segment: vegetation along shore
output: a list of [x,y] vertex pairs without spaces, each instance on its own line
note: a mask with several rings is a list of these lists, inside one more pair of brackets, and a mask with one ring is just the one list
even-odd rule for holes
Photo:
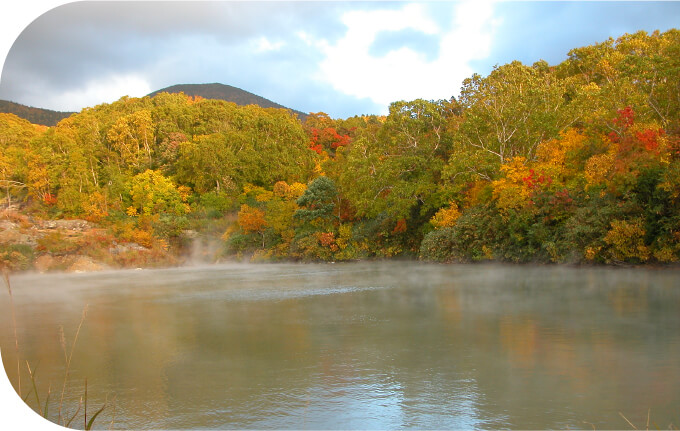
[[474,75],[464,81],[459,98],[434,101],[419,100],[394,102],[387,116],[368,115],[336,120],[323,113],[310,113],[303,121],[293,111],[164,92],[83,109],[51,127],[36,125],[13,114],[0,114],[0,262],[11,269],[74,270],[177,264],[192,259],[211,261],[222,259],[333,261],[403,257],[445,262],[494,260],[503,262],[667,264],[680,261],[680,30],[634,34],[571,50],[566,60],[554,66],[541,61],[529,66],[515,62],[496,67],[488,76]]

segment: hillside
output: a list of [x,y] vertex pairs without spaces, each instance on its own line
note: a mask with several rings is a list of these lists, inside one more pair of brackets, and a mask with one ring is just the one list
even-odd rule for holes
[[229,101],[241,106],[253,104],[265,108],[278,108],[289,109],[296,114],[303,122],[308,115],[303,112],[286,107],[267,99],[236,87],[218,83],[211,84],[179,84],[164,88],[153,92],[148,95],[152,97],[157,94],[162,92],[173,93],[183,93],[189,96],[199,96],[208,99],[215,99]]
[[[11,114],[0,114],[0,212],[0,217],[14,221],[0,225],[0,262],[11,268],[31,268],[42,255],[50,254],[60,266],[75,264],[60,259],[67,254],[87,257],[107,265],[143,267],[159,258],[194,253],[194,240],[204,242],[216,253],[206,261],[227,257],[242,261],[348,261],[399,257],[444,262],[481,262],[640,265],[680,264],[680,62],[680,30],[663,33],[638,33],[571,50],[567,60],[552,67],[542,60],[529,66],[517,61],[498,66],[485,76],[475,74],[464,82],[460,99],[399,101],[391,104],[388,115],[334,119],[323,113],[310,114],[303,124],[286,110],[166,93],[154,97],[127,98],[81,111],[47,131]],[[85,219],[105,231],[78,238],[68,230],[51,232],[29,219]],[[119,261],[107,260],[118,244],[135,244],[149,250],[146,256],[129,247]],[[196,86],[202,90],[225,90],[225,85]],[[191,93],[215,98],[216,93],[197,92],[185,87]],[[30,236],[34,225],[45,236]]]
[[74,113],[72,112],[62,112],[39,108],[31,107],[13,102],[4,100],[0,100],[0,113],[11,113],[29,121],[34,124],[49,126],[54,126],[63,119],[68,117]]
[[[174,93],[183,93],[190,96],[199,96],[208,99],[215,99],[229,101],[241,106],[253,104],[265,108],[276,108],[289,109],[299,117],[301,121],[305,121],[308,115],[300,111],[289,108],[257,95],[235,87],[217,83],[211,84],[181,84],[168,87],[152,92],[148,96],[152,97],[161,92]],[[40,108],[32,107],[5,100],[0,100],[0,113],[10,113],[36,124],[52,127],[65,118],[71,116],[74,112],[63,112]]]

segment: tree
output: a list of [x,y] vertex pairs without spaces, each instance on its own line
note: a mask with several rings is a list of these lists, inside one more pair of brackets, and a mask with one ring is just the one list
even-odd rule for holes
[[195,191],[202,194],[211,191],[222,192],[233,192],[238,188],[234,178],[238,175],[237,169],[238,163],[232,147],[237,143],[236,138],[233,134],[231,142],[222,134],[195,136],[193,140],[179,143],[179,157],[177,163],[177,178],[181,183],[191,185]]
[[13,114],[8,114],[0,113],[0,187],[4,188],[7,202],[8,209],[11,205],[13,193],[26,187],[28,170],[27,160],[31,152],[30,145],[30,141],[45,131],[44,127],[34,125],[27,121],[20,118]]
[[592,96],[588,108],[580,110],[592,117],[599,117],[602,126],[606,126],[608,121],[615,112],[623,106],[631,106],[643,121],[654,121],[667,130],[677,129],[676,125],[680,114],[680,101],[677,97],[680,78],[678,72],[680,64],[680,31],[672,29],[664,33],[656,31],[650,35],[643,31],[624,35],[615,40],[611,38],[603,42],[588,46],[573,49],[569,52],[567,60],[556,67],[556,74],[570,86],[567,95],[570,99],[582,99],[584,95],[582,90],[588,87],[598,89]]
[[322,176],[313,180],[301,196],[297,199],[296,203],[301,208],[294,212],[294,217],[307,222],[328,222],[336,218],[334,213],[338,202],[338,192],[334,182],[328,177]]
[[431,218],[430,222],[436,229],[447,228],[453,227],[461,214],[457,205],[455,202],[450,202],[448,207],[443,207]]
[[265,244],[265,229],[267,226],[267,222],[265,219],[265,213],[260,209],[243,204],[238,214],[238,224],[241,228],[244,234],[258,233],[262,237],[262,247],[264,250]]
[[132,200],[132,208],[138,212],[145,215],[150,215],[163,212],[178,215],[184,214],[188,211],[188,207],[182,200],[182,196],[171,180],[163,176],[159,171],[147,170],[144,172],[136,175],[131,179],[130,186],[130,193]]
[[77,142],[74,129],[67,127],[57,126],[48,130],[43,134],[32,141],[32,150],[28,162],[29,169],[27,177],[27,182],[29,193],[46,203],[53,203],[54,198],[59,209],[69,215],[80,215],[83,210],[82,206],[87,194],[97,190],[85,156],[86,149]]
[[237,130],[239,134],[238,147],[234,147],[234,151],[237,161],[237,170],[238,174],[234,178],[242,178],[246,182],[262,186],[270,186],[278,181],[307,181],[316,161],[316,154],[309,150],[306,135],[299,121],[288,110],[269,108],[262,108],[251,105],[240,108],[239,126]]
[[309,148],[321,155],[324,151],[328,154],[334,154],[337,148],[346,146],[350,144],[352,139],[348,133],[339,130],[338,123],[342,122],[331,119],[326,113],[320,112],[318,113],[310,113],[305,122],[305,129],[309,137]]
[[449,163],[448,176],[453,179],[460,173],[469,173],[487,180],[492,180],[501,164],[514,157],[522,157],[533,161],[538,143],[554,137],[575,120],[576,114],[568,111],[564,85],[544,63],[538,63],[532,67],[515,62],[497,67],[486,78],[476,74],[464,81],[460,99],[464,119],[455,135],[456,146]]
[[[215,101],[206,100],[195,103],[196,108],[206,125],[195,129],[207,132],[194,135],[193,139],[179,144],[179,156],[177,164],[177,177],[180,182],[192,185],[197,192],[202,193],[213,190],[228,190],[237,191],[247,183],[269,187],[277,181],[306,181],[314,165],[315,154],[307,148],[307,139],[300,123],[283,109],[264,109],[256,106],[236,107],[223,106]],[[219,118],[212,118],[218,114],[224,116]]]
[[[130,114],[122,116],[117,120],[109,130],[107,134],[107,138],[114,150],[118,153],[123,164],[133,168],[139,169],[144,166],[151,167],[152,159],[152,148],[155,144],[154,131],[151,114],[149,110],[140,110]],[[146,162],[142,161],[146,158]]]
[[410,102],[395,102],[390,107],[390,114],[375,136],[368,134],[358,136],[345,156],[344,169],[339,178],[343,191],[360,216],[374,217],[383,212],[395,219],[408,218],[413,207],[422,207],[426,211],[439,207],[445,202],[438,193],[438,182],[444,165],[449,156],[451,148],[451,130],[457,119],[457,104],[454,100],[433,102],[417,100]]

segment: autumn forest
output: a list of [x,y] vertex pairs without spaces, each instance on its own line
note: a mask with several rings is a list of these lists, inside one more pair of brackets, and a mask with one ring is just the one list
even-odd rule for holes
[[213,244],[206,260],[291,261],[349,261],[365,259],[407,258],[441,262],[474,262],[483,261],[588,264],[664,264],[680,261],[680,30],[634,34],[571,50],[564,62],[553,66],[541,61],[528,65],[517,62],[496,66],[488,76],[473,75],[463,82],[459,97],[435,101],[420,100],[392,102],[387,116],[368,115],[336,120],[321,112],[309,114],[303,123],[292,111],[167,93],[141,98],[124,97],[116,102],[87,108],[50,127],[35,125],[12,114],[0,114],[0,194],[3,218],[19,232],[31,230],[41,220],[87,220],[89,228],[76,237],[56,228],[32,241],[0,239],[0,263],[14,269],[30,269],[41,256],[84,256],[112,267],[179,264],[188,258],[196,242]]

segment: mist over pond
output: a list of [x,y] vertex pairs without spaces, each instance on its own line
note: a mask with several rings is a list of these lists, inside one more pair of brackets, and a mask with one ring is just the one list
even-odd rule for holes
[[[41,393],[63,379],[64,359],[58,330],[62,325],[67,340],[72,340],[86,304],[89,310],[74,351],[68,405],[76,409],[86,376],[92,406],[116,396],[114,428],[194,429],[257,428],[293,429],[498,428],[527,429],[568,428],[629,429],[619,412],[638,426],[644,426],[649,408],[658,427],[680,426],[680,270],[469,265],[432,265],[410,262],[391,263],[224,265],[154,270],[49,275],[23,274],[12,277],[21,358],[40,363],[37,383]],[[16,356],[7,295],[0,296],[0,345],[6,373],[16,387]],[[112,410],[102,412],[101,427],[109,426]]]

